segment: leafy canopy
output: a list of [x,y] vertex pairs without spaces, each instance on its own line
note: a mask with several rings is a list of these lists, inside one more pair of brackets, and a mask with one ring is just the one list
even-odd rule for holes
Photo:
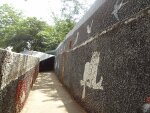
[[[76,17],[79,13],[82,8],[82,5],[77,1],[79,0],[62,0],[63,5],[61,13],[61,18],[53,14],[54,24],[53,26],[48,25],[46,22],[39,20],[35,17],[28,17],[26,18],[22,16],[22,13],[16,10],[12,7],[7,4],[0,6],[0,46],[1,48],[5,48],[9,46],[12,46],[14,51],[19,52],[23,51],[24,49],[28,49],[38,51],[42,51],[42,52],[55,49],[61,41],[63,41],[64,38],[69,31],[73,28],[75,24],[77,19]],[[29,47],[29,43],[30,45],[32,47]],[[69,9],[69,13],[68,11]]]

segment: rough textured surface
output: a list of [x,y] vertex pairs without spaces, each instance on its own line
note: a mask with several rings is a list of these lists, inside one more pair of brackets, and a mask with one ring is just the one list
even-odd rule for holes
[[59,53],[64,53],[62,52],[67,51],[71,48],[69,47],[73,48],[75,47],[94,36],[99,32],[101,32],[108,28],[114,24],[123,20],[127,18],[129,18],[150,5],[150,0],[97,0],[96,2],[87,13],[79,22],[74,28],[74,29],[69,32],[64,41],[57,49],[58,52],[59,50]]
[[1,109],[0,113],[18,113],[22,108],[28,95],[30,88],[32,85],[34,81],[36,76],[37,76],[39,59],[34,57],[20,54],[11,52],[9,52],[5,50],[0,49],[0,99],[0,111]]
[[[78,29],[81,31],[80,40],[76,46],[72,46],[72,48],[67,48],[68,44],[64,41],[57,49],[57,53],[55,66],[56,72],[59,78],[65,85],[74,96],[76,100],[82,104],[86,109],[90,113],[142,113],[137,111],[141,108],[145,102],[145,99],[150,96],[150,44],[150,8],[144,8],[150,4],[149,0],[140,1],[142,0],[118,1],[114,0],[114,2],[106,1],[91,18],[98,21],[93,26],[93,32],[89,33],[84,32],[86,29],[87,23],[82,24],[82,26]],[[115,4],[118,4],[119,2],[128,6],[118,12],[119,20],[112,15],[110,12],[115,13],[115,11],[110,9],[116,7]],[[100,11],[106,11],[106,14],[100,15]],[[102,16],[97,20],[97,15]],[[144,10],[139,13],[140,9],[144,9]],[[65,40],[70,40],[72,38],[68,38]],[[88,36],[86,35],[90,36],[86,39],[84,38]],[[116,23],[117,19],[120,22]],[[93,17],[97,14],[96,18]],[[107,16],[107,11],[109,13]],[[111,18],[108,17],[111,16]]]

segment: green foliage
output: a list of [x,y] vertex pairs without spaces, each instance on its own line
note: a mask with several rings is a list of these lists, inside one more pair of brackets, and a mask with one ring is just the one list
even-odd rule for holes
[[[8,46],[12,46],[14,51],[19,52],[23,51],[25,48],[28,49],[29,49],[27,42],[31,44],[31,50],[40,51],[44,52],[45,51],[52,50],[56,48],[60,42],[64,40],[64,38],[70,30],[74,27],[76,19],[75,16],[78,15],[81,8],[81,4],[76,0],[70,1],[72,0],[62,0],[64,5],[63,4],[62,13],[62,17],[60,18],[56,16],[53,16],[54,21],[54,25],[52,26],[48,25],[46,22],[36,19],[38,18],[32,17],[24,18],[22,15],[22,13],[18,11],[6,4],[0,6],[0,46],[1,48],[5,48]],[[72,1],[72,5],[71,6],[67,3]],[[69,9],[70,12],[66,11]]]
[[0,28],[2,28],[12,25],[16,24],[19,20],[21,16],[21,13],[17,11],[13,8],[8,5],[9,4],[5,4],[1,6],[0,7]]
[[23,20],[19,22],[17,26],[15,35],[6,40],[7,44],[5,45],[9,46],[13,46],[15,51],[19,52],[24,50],[24,48],[29,48],[27,47],[27,43],[28,41],[31,45],[31,48],[30,49],[38,51],[46,51],[46,50],[48,46],[47,42],[49,41],[50,33],[49,34],[50,29],[53,29],[44,22],[39,20],[38,19],[34,17],[29,17],[31,18],[21,19]]
[[20,21],[21,13],[20,13],[16,11],[11,7],[6,4],[2,5],[4,6],[0,6],[0,40],[1,38],[0,43],[0,47],[6,46],[5,45],[5,40],[7,40],[7,38],[13,36],[15,31],[15,27],[18,22]]
[[60,43],[62,40],[63,42],[63,40],[67,34],[74,26],[75,22],[71,20],[67,19],[66,20],[58,19],[56,20],[55,21],[55,26],[53,28],[53,32],[52,36],[56,38],[58,43]]
[[51,32],[52,34],[51,33],[52,38],[51,43],[51,48],[49,49],[55,49],[61,41],[63,41],[65,37],[68,33],[74,26],[76,24],[76,20],[77,22],[79,18],[78,16],[80,16],[80,13],[84,13],[86,9],[83,5],[83,4],[80,3],[79,0],[61,0],[63,4],[61,12],[61,17],[55,15],[57,14],[53,13],[52,12],[54,23],[56,24],[53,27],[53,31]]
[[50,45],[46,42],[49,42],[50,38],[50,30],[51,32],[53,28],[45,23],[46,22],[41,21],[34,17],[27,18],[23,18],[21,14],[13,8],[9,6],[6,4],[2,5],[4,6],[0,6],[0,39],[1,37],[0,43],[0,47],[4,48],[8,46],[13,46],[13,50],[17,52],[23,51],[25,48],[29,48],[27,47],[27,43],[28,41],[31,45],[31,49],[33,50],[40,51],[45,51],[48,49],[48,45]]

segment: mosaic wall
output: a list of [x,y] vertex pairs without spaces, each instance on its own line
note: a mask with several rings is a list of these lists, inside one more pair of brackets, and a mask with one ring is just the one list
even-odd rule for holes
[[31,88],[37,76],[38,72],[39,59],[34,57],[20,54],[16,53],[10,52],[0,49],[0,89],[1,87],[0,92],[0,113],[19,113],[23,107],[24,104],[28,96],[30,88]]
[[[150,0],[97,0],[95,7],[90,9],[95,11],[89,15],[88,19],[86,15],[68,35],[66,39],[58,46],[57,51],[55,65],[55,70],[57,75],[60,80],[67,88],[77,101],[90,113],[149,113],[150,107],[149,101],[150,93],[150,6]],[[97,6],[98,2],[100,4]],[[87,18],[86,20],[83,19]]]

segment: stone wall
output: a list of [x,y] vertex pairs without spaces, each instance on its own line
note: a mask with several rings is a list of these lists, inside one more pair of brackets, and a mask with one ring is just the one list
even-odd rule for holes
[[[144,104],[147,97],[150,97],[150,6],[150,0],[129,0],[106,0],[100,4],[102,5],[97,6],[95,10],[91,13],[89,17],[84,16],[74,29],[69,33],[64,41],[58,46],[55,64],[55,70],[58,77],[71,93],[78,102],[90,113],[142,113],[138,111]],[[117,10],[117,5],[123,7]],[[101,2],[99,0],[95,3]]]
[[5,50],[0,49],[0,88],[0,113],[19,113],[21,109],[22,109],[29,92],[30,88],[31,88],[34,81],[38,73],[38,71],[39,59],[28,55],[24,55],[7,51]]
[[65,39],[59,46],[57,49],[58,54],[60,54],[64,52],[64,51],[68,51],[79,45],[83,43],[87,40],[93,37],[98,33],[102,32],[109,28],[111,26],[118,22],[122,21],[127,18],[129,18],[147,7],[149,7],[150,3],[150,0],[96,0],[95,4],[91,7],[91,8],[76,25],[67,35]]

